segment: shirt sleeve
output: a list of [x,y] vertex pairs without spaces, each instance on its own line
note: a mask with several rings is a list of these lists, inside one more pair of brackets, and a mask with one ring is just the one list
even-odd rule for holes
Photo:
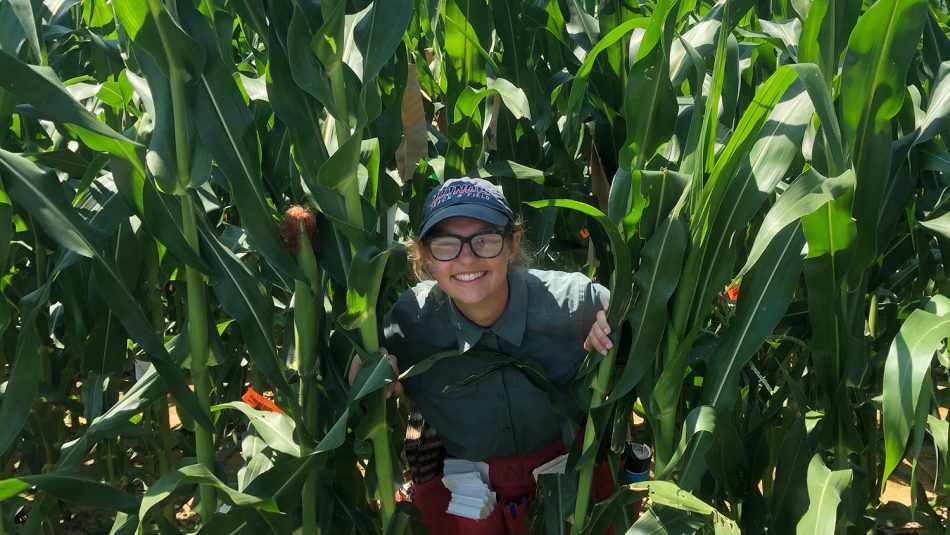
[[411,329],[408,308],[413,304],[414,300],[410,290],[400,296],[383,318],[382,329],[383,345],[391,355],[395,355],[399,360],[401,369],[411,365],[416,352],[412,350]]
[[382,345],[393,355],[397,357],[400,369],[404,370],[436,352],[452,347],[455,342],[455,333],[443,327],[445,314],[441,314],[441,298],[432,292],[433,284],[424,282],[403,292],[387,313],[383,316],[382,329]]
[[609,303],[610,293],[608,289],[602,285],[588,280],[583,295],[583,308],[579,311],[582,318],[582,327],[584,340],[596,321],[597,312],[604,310],[605,304]]

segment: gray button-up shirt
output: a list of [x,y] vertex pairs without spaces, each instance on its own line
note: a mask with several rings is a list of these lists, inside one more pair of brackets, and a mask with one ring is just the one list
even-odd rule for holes
[[438,361],[430,370],[404,381],[405,390],[412,403],[437,431],[444,446],[451,455],[475,461],[528,454],[560,438],[560,418],[552,409],[547,392],[537,387],[517,367],[505,366],[474,383],[445,392],[445,387],[486,371],[491,362],[464,354],[471,349],[484,350],[538,363],[549,381],[563,393],[562,405],[576,411],[569,387],[586,354],[582,344],[609,294],[607,289],[581,274],[511,267],[508,274],[509,300],[501,317],[489,328],[480,327],[467,319],[433,281],[423,282],[404,292],[384,318],[384,346],[399,359],[399,368],[403,370],[437,353],[456,349],[462,354]]

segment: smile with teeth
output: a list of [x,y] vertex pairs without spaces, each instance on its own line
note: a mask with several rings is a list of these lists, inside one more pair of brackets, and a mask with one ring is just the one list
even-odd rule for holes
[[486,274],[485,271],[476,272],[462,273],[452,276],[456,279],[460,281],[467,282],[475,280],[480,278]]

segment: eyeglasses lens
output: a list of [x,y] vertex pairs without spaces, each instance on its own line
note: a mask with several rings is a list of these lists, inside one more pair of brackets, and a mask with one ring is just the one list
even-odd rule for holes
[[439,236],[430,240],[428,245],[430,253],[436,260],[447,261],[455,259],[460,255],[463,243],[468,242],[476,256],[487,259],[496,257],[501,253],[504,243],[504,235],[495,233],[486,233],[465,238],[453,236]]
[[449,260],[453,259],[459,255],[462,243],[460,239],[453,237],[446,236],[432,239],[429,243],[430,254],[437,260]]
[[492,258],[498,256],[502,251],[504,240],[504,236],[497,234],[483,234],[474,237],[470,241],[472,248],[476,255],[485,258]]

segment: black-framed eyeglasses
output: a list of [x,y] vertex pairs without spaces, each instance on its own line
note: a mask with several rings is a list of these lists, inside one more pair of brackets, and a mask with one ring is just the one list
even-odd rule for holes
[[425,240],[430,255],[438,261],[450,261],[456,259],[461,253],[463,245],[467,243],[475,255],[484,259],[490,259],[499,256],[504,248],[505,238],[511,235],[510,231],[502,229],[489,229],[466,237],[447,233],[441,233],[432,235]]

